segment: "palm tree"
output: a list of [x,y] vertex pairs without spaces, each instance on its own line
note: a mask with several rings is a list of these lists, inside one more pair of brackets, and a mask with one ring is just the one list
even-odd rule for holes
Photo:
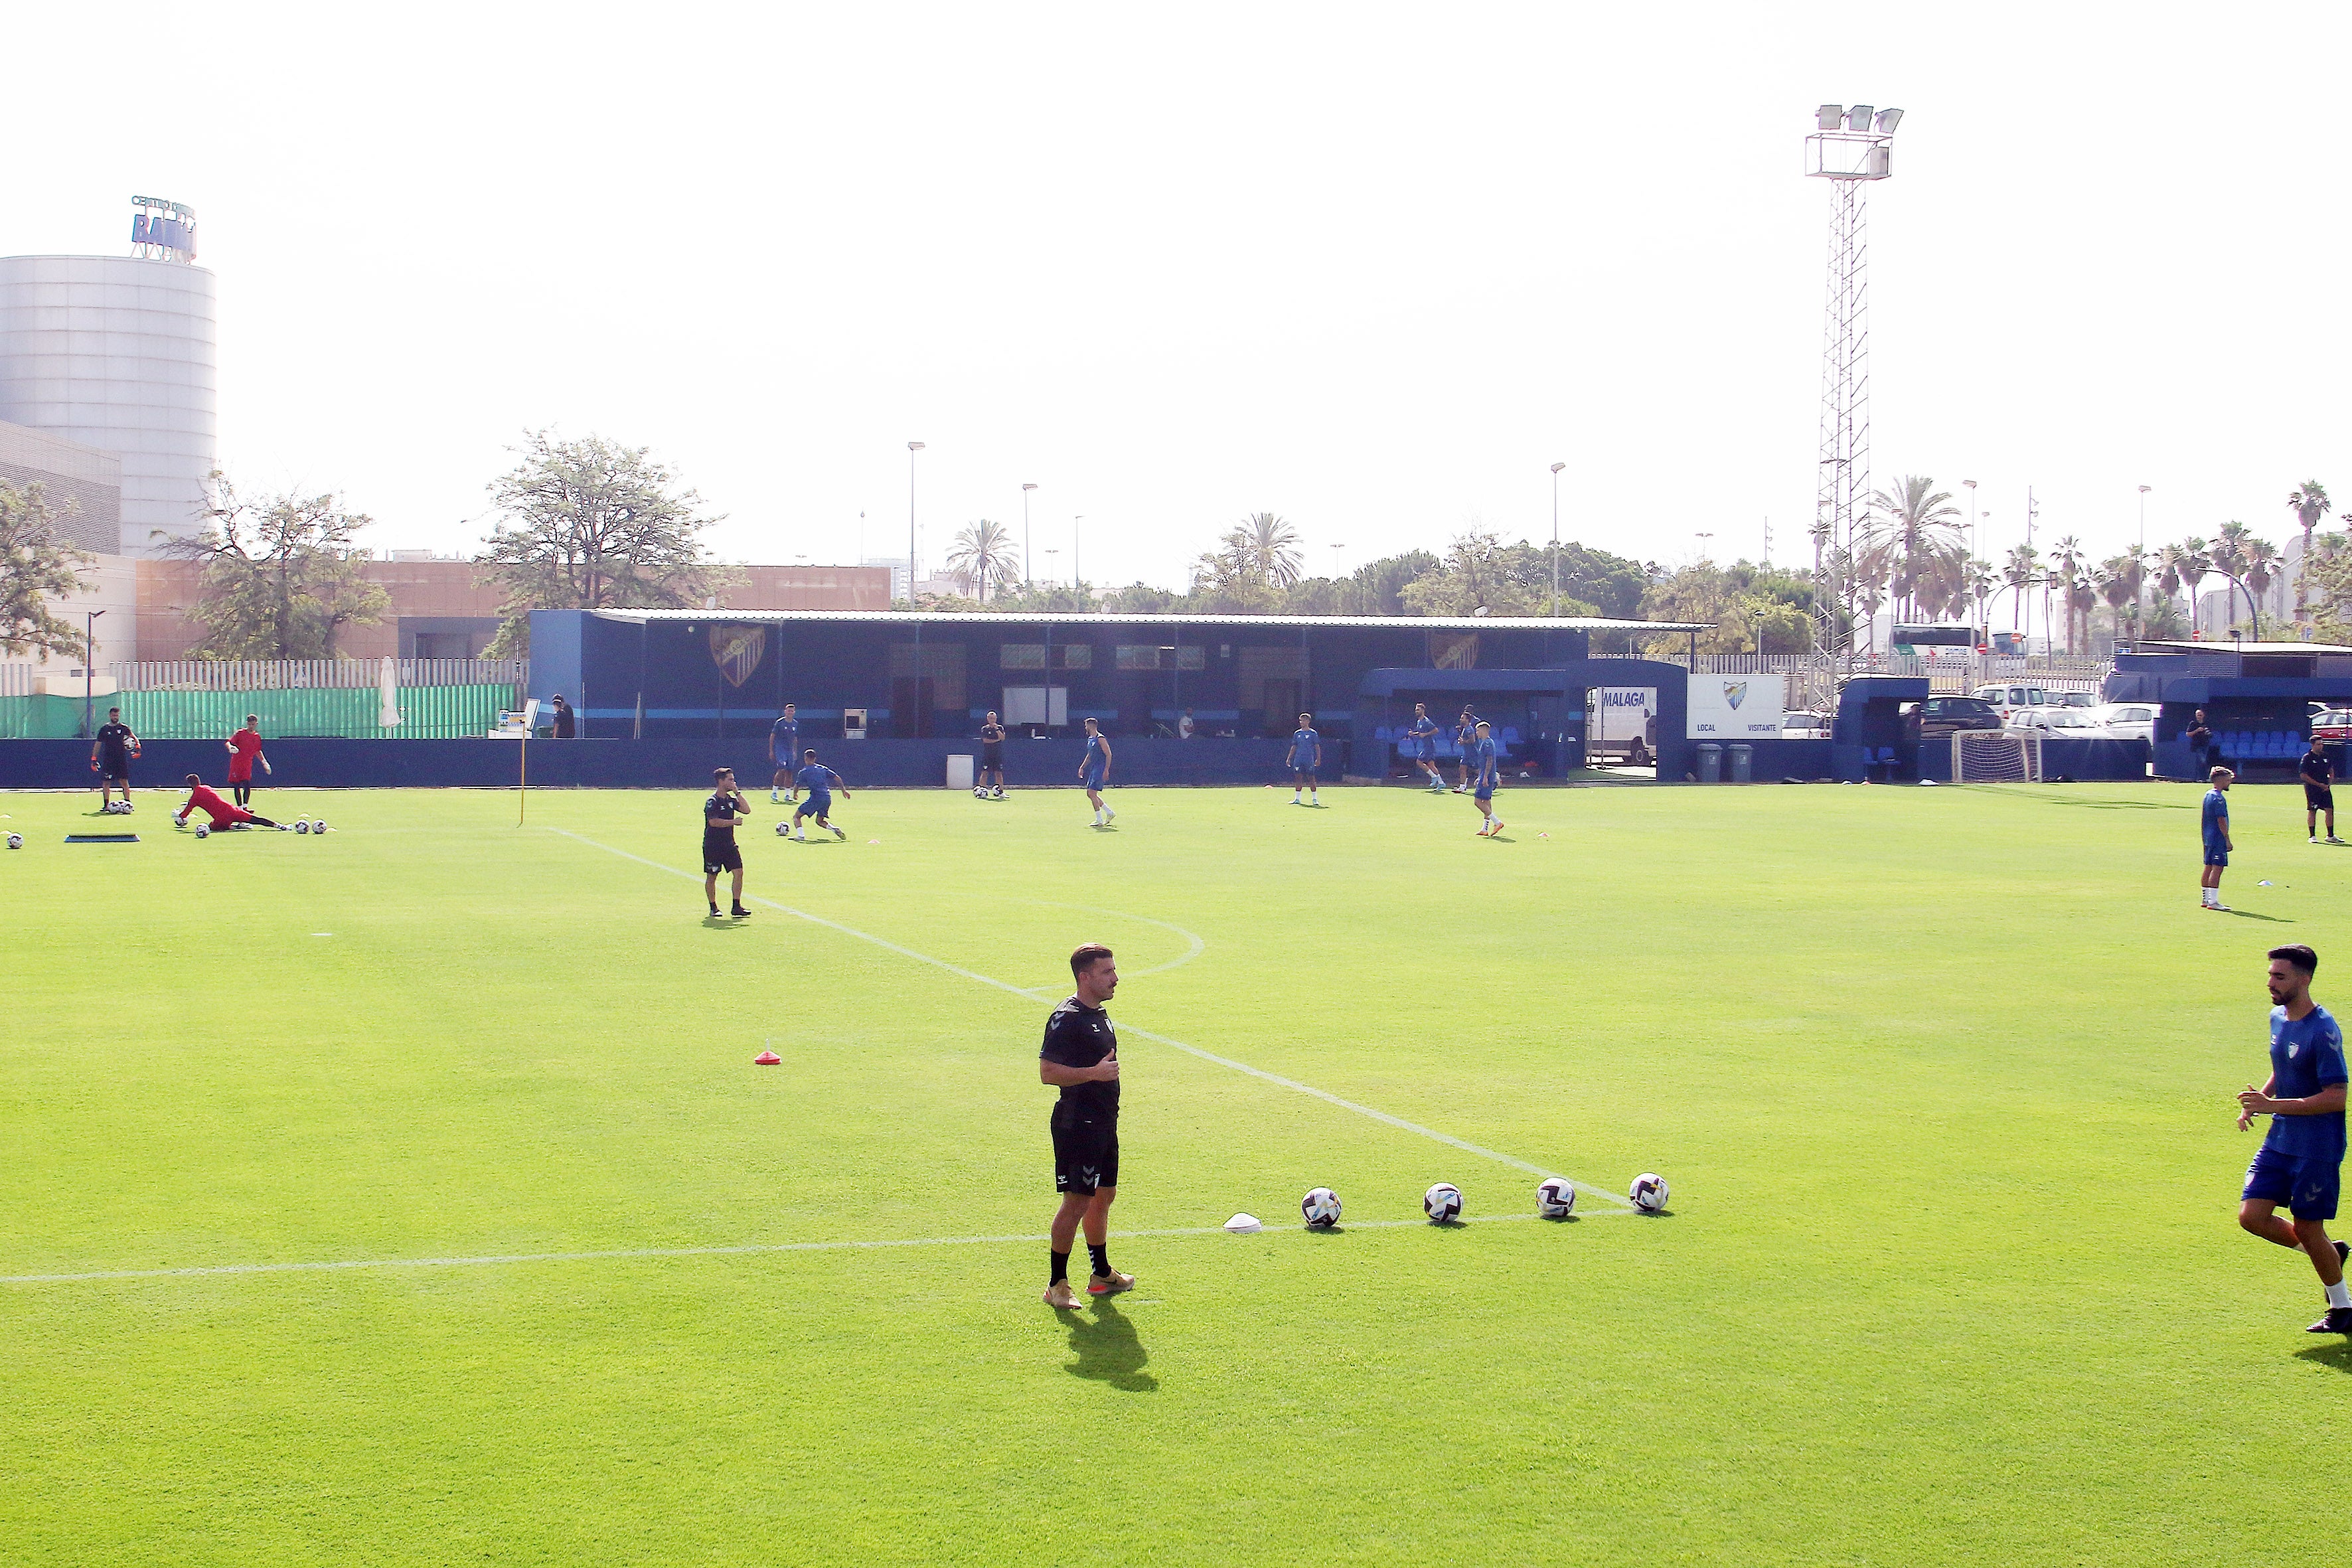
[[2259,635],[2259,612],[2252,592],[2244,580],[2248,566],[2248,547],[2255,542],[2247,525],[2235,520],[2221,524],[2207,553],[2214,570],[2231,583],[2233,592],[2244,592],[2257,638]]
[[946,564],[961,588],[985,602],[990,585],[1006,586],[1019,580],[1020,568],[1013,548],[1013,538],[1007,526],[983,518],[967,526],[957,534]]
[[[2190,552],[2179,544],[2165,544],[2153,552],[2157,567],[2157,587],[2168,601],[2181,592],[2188,576],[2187,565]],[[2195,605],[2192,598],[2190,602],[2192,637],[2194,634]]]
[[[2244,552],[2244,579],[2247,586],[2256,597],[2266,595],[2273,587],[2279,585],[2284,563],[2282,553],[2266,541],[2254,538],[2249,542]],[[2259,637],[2259,626],[2257,617],[2257,637]]]
[[2070,534],[2060,538],[2053,546],[2054,569],[2049,580],[2066,590],[2063,595],[2067,613],[2066,626],[2067,651],[2070,656],[2075,652],[2074,599],[2073,586],[2078,575],[2077,569],[2082,558],[2082,547],[2078,538]]
[[1259,512],[1246,518],[1241,528],[1247,535],[1247,548],[1257,570],[1275,586],[1286,590],[1299,581],[1304,561],[1297,548],[1300,537],[1293,526],[1272,512]]
[[2213,565],[2207,552],[2207,542],[2198,536],[2190,536],[2180,544],[2178,564],[2179,578],[2186,589],[2191,612],[2191,639],[2198,636],[2199,623],[2198,588],[2203,577],[2210,573]]
[[1934,490],[1934,480],[1921,475],[1900,478],[1892,490],[1876,492],[1868,498],[1870,541],[1886,548],[1891,586],[1905,614],[1916,614],[1920,584],[1937,561],[1952,553],[1962,543],[1961,512],[1948,493]]
[[2138,560],[2137,551],[2127,551],[2098,563],[2090,575],[2096,595],[2108,605],[2116,635],[2121,637],[2126,624],[2125,606],[2129,605],[2137,612],[2138,593]]
[[2021,543],[2011,547],[2001,571],[2002,583],[2014,591],[2012,616],[2022,620],[2022,595],[2038,581],[2038,554],[2030,544]]
[[2000,584],[1990,563],[1981,560],[1968,560],[1963,564],[1960,577],[1961,590],[1966,599],[1975,605],[1975,628],[1980,637],[1986,634],[1986,606],[1990,599],[1996,595]]
[[2304,548],[2297,572],[2295,617],[2298,622],[2305,621],[2307,600],[2304,586],[2312,555],[2314,531],[2320,520],[2326,516],[2332,505],[2324,485],[2316,479],[2307,479],[2287,498],[2286,503],[2295,514],[2303,531]]

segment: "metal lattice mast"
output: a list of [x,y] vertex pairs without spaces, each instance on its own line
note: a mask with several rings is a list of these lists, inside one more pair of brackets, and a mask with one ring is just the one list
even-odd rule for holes
[[1817,110],[1818,131],[1807,139],[1809,175],[1832,181],[1815,525],[1817,646],[1832,653],[1846,651],[1837,631],[1840,610],[1852,616],[1859,592],[1856,564],[1869,486],[1866,185],[1891,174],[1891,140],[1902,110],[1825,104]]

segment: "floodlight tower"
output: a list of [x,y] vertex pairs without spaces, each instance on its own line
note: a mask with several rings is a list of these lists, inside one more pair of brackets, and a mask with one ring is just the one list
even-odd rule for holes
[[[1822,104],[1817,110],[1817,132],[1806,138],[1808,176],[1832,181],[1824,357],[1821,408],[1816,526],[1832,553],[1845,552],[1840,598],[1852,593],[1851,562],[1864,497],[1869,494],[1865,201],[1866,185],[1891,176],[1891,141],[1904,112],[1898,109],[1875,110],[1870,105]],[[1834,609],[1817,594],[1816,613],[1824,622],[1819,646],[1833,649]]]

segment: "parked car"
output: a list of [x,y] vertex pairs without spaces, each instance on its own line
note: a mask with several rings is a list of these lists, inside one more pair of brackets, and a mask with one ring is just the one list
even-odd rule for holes
[[2352,709],[2324,709],[2311,715],[2311,738],[2324,745],[2341,745],[2352,742]]
[[2041,687],[2024,684],[1989,684],[1977,687],[1972,693],[1973,697],[1992,705],[2005,721],[2011,713],[2022,709],[2047,706],[2049,694]]
[[1957,731],[1999,731],[2003,728],[2000,713],[1991,702],[1974,697],[1947,696],[1930,698],[1923,704],[1904,704],[1906,713],[1917,712],[1921,737],[1948,736]]
[[1782,738],[1792,740],[1827,740],[1832,736],[1832,722],[1829,715],[1817,712],[1796,710],[1784,713]]
[[2074,709],[2090,710],[2103,706],[2097,693],[2086,691],[2050,692],[2051,705]]
[[2105,727],[2092,710],[2061,706],[2046,706],[2019,710],[2009,716],[2006,727],[2013,731],[2039,731],[2065,738],[2105,738]]
[[2116,703],[2094,710],[2105,738],[2119,740],[2138,740],[2152,743],[2157,710],[2154,705],[2136,703]]

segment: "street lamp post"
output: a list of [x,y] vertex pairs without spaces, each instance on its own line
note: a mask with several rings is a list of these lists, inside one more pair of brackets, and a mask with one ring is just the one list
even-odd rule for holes
[[1079,590],[1079,525],[1083,521],[1083,514],[1073,517],[1073,570],[1072,585],[1075,593]]
[[2138,527],[2137,546],[2134,563],[2135,587],[2134,605],[2135,636],[2144,612],[2142,591],[2146,578],[2145,548],[2147,497],[2152,487],[2143,484],[2138,486]]
[[1551,616],[1559,617],[1560,592],[1559,584],[1559,476],[1566,465],[1557,461],[1550,465],[1552,482]]
[[1339,570],[1339,557],[1337,552],[1344,549],[1344,542],[1334,542],[1329,544],[1329,548],[1334,551],[1334,580],[1337,581]]
[[1024,586],[1025,592],[1033,575],[1032,563],[1030,525],[1030,493],[1040,488],[1034,483],[1024,482],[1022,486],[1024,514]]
[[86,629],[84,667],[85,678],[85,718],[84,739],[95,736],[94,715],[94,662],[97,650],[94,637],[94,620],[107,612],[103,610],[86,611]]
[[915,454],[926,448],[926,442],[911,440],[907,443],[909,453],[909,549],[908,601],[910,613],[917,607],[916,580],[918,572],[917,559],[916,463]]

